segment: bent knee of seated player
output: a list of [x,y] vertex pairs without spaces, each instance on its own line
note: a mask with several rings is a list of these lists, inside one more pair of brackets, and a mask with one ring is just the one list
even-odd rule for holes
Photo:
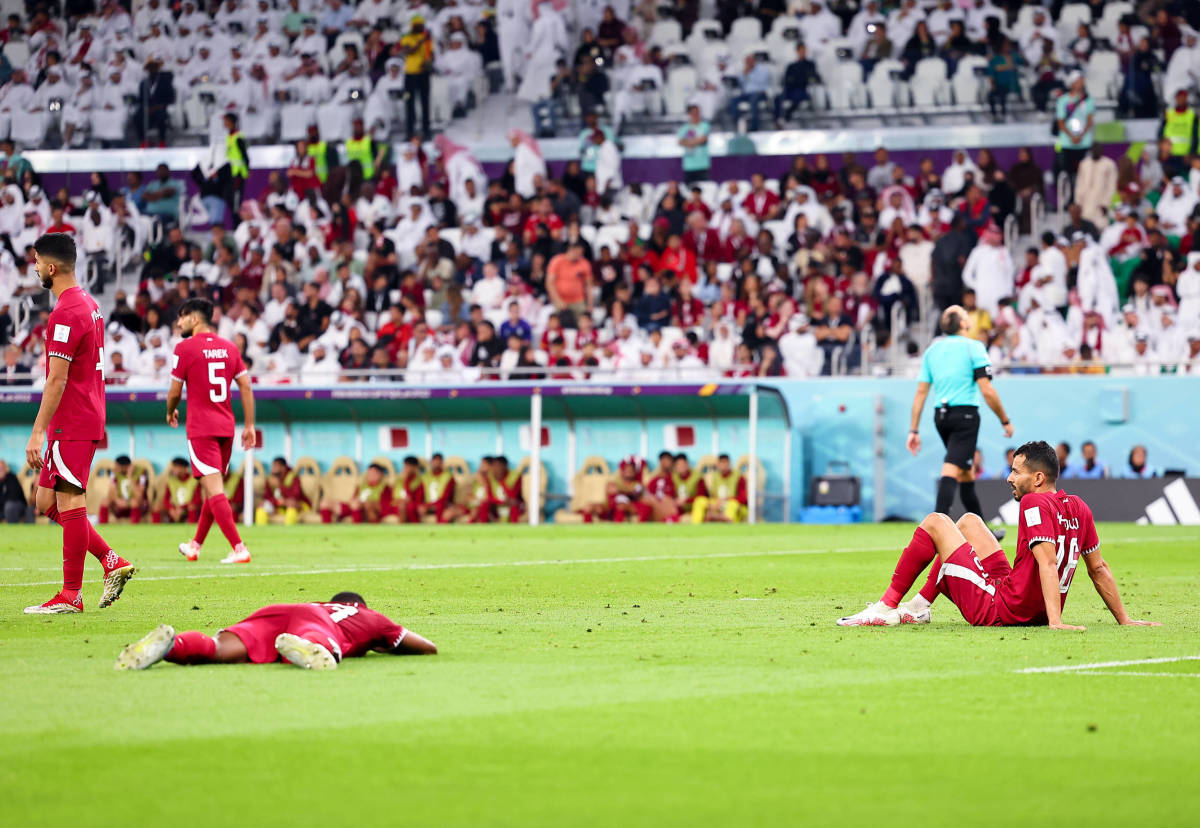
[[986,558],[993,554],[1002,550],[1001,545],[981,517],[968,512],[957,521],[956,526],[981,559]]

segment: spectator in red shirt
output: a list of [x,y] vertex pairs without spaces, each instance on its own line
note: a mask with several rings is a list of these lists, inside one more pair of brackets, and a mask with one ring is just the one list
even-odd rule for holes
[[695,283],[698,279],[697,259],[694,253],[683,246],[681,236],[677,234],[670,234],[667,239],[666,248],[659,257],[659,271],[673,271],[680,281]]
[[780,211],[780,197],[765,187],[765,177],[760,173],[754,173],[751,177],[751,192],[742,202],[742,207],[759,222],[776,219]]
[[287,179],[292,190],[303,200],[310,189],[320,191],[321,185],[315,169],[316,159],[308,153],[308,141],[300,138],[295,145],[296,153],[286,171]]
[[45,233],[68,233],[72,235],[77,235],[77,230],[73,225],[65,221],[64,216],[64,206],[59,202],[55,202],[52,207],[51,214],[51,222],[45,229]]

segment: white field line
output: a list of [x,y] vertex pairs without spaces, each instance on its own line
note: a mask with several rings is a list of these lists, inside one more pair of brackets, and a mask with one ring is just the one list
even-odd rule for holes
[[[651,555],[596,558],[511,561],[457,562],[418,564],[371,565],[307,569],[289,569],[266,571],[248,571],[243,569],[160,576],[137,577],[138,581],[166,581],[234,577],[274,577],[369,572],[411,571],[550,566],[571,566],[575,565],[728,559],[762,557],[781,557],[824,554],[851,554],[884,551],[892,547],[863,547],[840,549],[813,549],[753,551],[673,556],[655,556]],[[0,583],[0,587],[24,587],[60,585],[60,580],[38,582]],[[41,571],[60,571],[55,568]]]
[[1180,673],[1152,672],[1146,671],[1142,672],[1124,671],[1080,671],[1073,674],[1076,675],[1101,676],[1116,676],[1163,677],[1200,678],[1200,672],[1194,673]]
[[[1084,674],[1116,675],[1120,674],[1131,675],[1136,673],[1101,673],[1097,671],[1112,668],[1150,664],[1173,663],[1185,661],[1200,661],[1200,655],[1186,656],[1168,657],[1134,660],[1104,662],[1073,665],[1066,665],[1026,668],[1015,672],[1025,674],[1052,673],[1069,673],[1085,671],[1091,671]],[[1168,674],[1144,673],[1146,675],[1166,675]],[[1192,675],[1190,674],[1176,674],[1180,675]]]
[[[841,549],[817,548],[785,550],[751,551],[673,556],[628,556],[599,558],[510,561],[457,562],[421,564],[373,565],[309,569],[279,569],[268,571],[225,571],[188,574],[137,577],[138,581],[167,581],[230,577],[272,577],[371,572],[469,569],[623,563],[727,559],[762,557],[782,557],[823,554],[855,554],[893,550],[894,546],[873,546]],[[60,580],[38,582],[0,583],[0,588],[11,588],[60,585]],[[60,572],[60,567],[10,568],[1,571],[45,572]],[[1129,543],[1144,542],[1146,537],[1108,539],[1107,543]],[[1182,536],[1170,540],[1181,541],[1200,540],[1200,536]]]

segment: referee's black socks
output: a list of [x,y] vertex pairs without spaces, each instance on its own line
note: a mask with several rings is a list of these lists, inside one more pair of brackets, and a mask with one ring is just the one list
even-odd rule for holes
[[966,512],[973,513],[982,517],[982,506],[976,491],[974,482],[964,482],[959,484],[959,490],[962,502]]
[[936,499],[935,511],[942,514],[948,514],[953,503],[955,492],[959,484],[955,477],[942,476],[939,480]]

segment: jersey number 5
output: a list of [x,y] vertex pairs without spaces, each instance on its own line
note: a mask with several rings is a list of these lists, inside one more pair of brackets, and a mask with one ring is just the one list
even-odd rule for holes
[[210,400],[215,403],[223,403],[228,397],[228,385],[224,377],[219,376],[218,372],[222,366],[220,363],[210,362],[208,365],[208,373],[211,386],[209,393]]

